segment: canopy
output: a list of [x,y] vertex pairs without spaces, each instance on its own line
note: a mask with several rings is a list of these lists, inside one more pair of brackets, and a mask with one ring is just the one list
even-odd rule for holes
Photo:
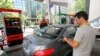
[[[53,4],[61,6],[68,6],[68,2],[70,1],[66,0],[50,0],[51,4]],[[36,1],[43,2],[45,0],[34,0]]]

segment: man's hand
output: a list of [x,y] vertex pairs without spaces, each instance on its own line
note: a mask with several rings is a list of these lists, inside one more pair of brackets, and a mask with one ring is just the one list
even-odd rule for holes
[[69,39],[65,37],[63,39],[64,43],[65,42]]
[[72,41],[72,39],[65,37],[64,36],[63,41],[68,42],[68,41]]
[[71,47],[75,48],[79,46],[80,43],[72,39],[64,37],[63,40],[64,42],[68,43]]

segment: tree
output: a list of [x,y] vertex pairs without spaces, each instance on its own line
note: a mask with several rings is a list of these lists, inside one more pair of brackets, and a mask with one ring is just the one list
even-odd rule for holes
[[86,0],[76,0],[76,7],[75,5],[76,11],[86,10],[85,9],[86,4],[85,6],[85,4]]
[[[13,0],[0,0],[0,8],[13,9]],[[12,14],[2,14],[5,16],[12,16]],[[2,19],[0,14],[0,21]]]
[[0,8],[4,8],[13,9],[13,0],[0,0]]

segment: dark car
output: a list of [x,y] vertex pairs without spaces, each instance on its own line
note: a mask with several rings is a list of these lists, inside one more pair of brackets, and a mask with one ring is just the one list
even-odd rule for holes
[[62,41],[63,37],[68,37],[73,38],[75,34],[76,30],[76,27],[73,25],[57,25],[55,26],[49,26],[45,27],[42,29],[34,28],[34,33],[25,37],[23,43],[23,51],[26,56],[72,56],[72,48],[66,43]]

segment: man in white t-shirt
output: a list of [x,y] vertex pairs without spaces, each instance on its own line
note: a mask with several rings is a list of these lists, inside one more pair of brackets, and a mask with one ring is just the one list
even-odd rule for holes
[[65,36],[63,40],[67,43],[72,47],[73,47],[73,56],[90,56],[91,51],[94,43],[95,41],[95,34],[96,36],[95,31],[89,24],[88,21],[88,16],[86,12],[82,11],[81,11],[77,13],[76,12],[75,18],[75,22],[78,27],[79,27],[76,32],[74,39],[70,39],[66,37]]

